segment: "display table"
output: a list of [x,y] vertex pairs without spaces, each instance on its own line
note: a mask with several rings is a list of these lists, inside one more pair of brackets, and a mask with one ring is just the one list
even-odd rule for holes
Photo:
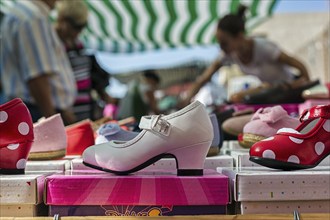
[[[155,219],[168,220],[166,219],[172,220],[176,219],[189,220],[193,219],[196,220],[294,220],[293,214],[283,214],[275,215],[219,215],[197,216],[180,216],[146,217],[112,217],[114,216],[108,217],[104,216],[100,217],[90,217],[92,216],[84,217],[62,217],[59,219],[64,220],[104,220],[109,219],[114,220],[118,219],[119,220],[151,220]],[[330,219],[330,214],[300,214],[300,220],[326,220]],[[55,219],[52,217],[0,217],[1,220],[50,220]]]

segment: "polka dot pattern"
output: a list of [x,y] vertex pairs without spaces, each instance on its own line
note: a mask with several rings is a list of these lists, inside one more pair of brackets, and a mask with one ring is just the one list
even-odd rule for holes
[[16,164],[16,168],[19,169],[25,169],[26,163],[27,162],[26,159],[22,159],[18,160],[18,162]]
[[306,119],[307,121],[310,115],[310,112],[308,111],[304,117],[303,120],[305,121]]
[[28,134],[30,129],[29,128],[28,124],[25,122],[21,122],[18,127],[18,129],[19,133],[23,135],[27,135]]
[[277,134],[282,133],[290,133],[295,134],[299,134],[301,133],[292,128],[282,128],[278,130],[277,133]]
[[266,158],[275,159],[276,157],[275,153],[271,150],[265,150],[262,155],[263,158]]
[[293,142],[297,144],[299,144],[303,143],[304,140],[302,139],[300,139],[289,136],[289,139]]
[[4,146],[0,148],[0,169],[5,169],[12,170],[14,173],[16,169],[24,170],[26,166],[27,160],[28,155],[32,145],[34,133],[33,129],[33,125],[30,114],[24,103],[19,99],[14,99],[0,106],[0,127],[1,131],[0,138],[0,143]]
[[330,120],[328,120],[324,123],[323,127],[325,131],[330,132]]
[[317,142],[315,145],[315,151],[317,155],[320,155],[324,152],[325,146],[322,142]]
[[271,137],[261,140],[262,141],[269,141],[274,140],[274,137],[272,135]]
[[288,159],[288,162],[295,163],[299,164],[300,162],[299,158],[295,155],[291,155]]
[[6,120],[7,122],[8,116],[7,112],[3,111],[0,111],[0,123],[4,123]]
[[10,144],[6,147],[10,150],[16,150],[19,146],[18,142],[17,144]]

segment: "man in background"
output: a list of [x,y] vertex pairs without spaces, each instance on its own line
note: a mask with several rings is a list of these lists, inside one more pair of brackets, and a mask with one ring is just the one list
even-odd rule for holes
[[43,116],[48,117],[60,112],[65,124],[70,124],[76,121],[76,120],[71,108],[75,99],[76,89],[73,73],[64,49],[57,35],[49,17],[50,10],[54,8],[56,0],[36,0],[32,1],[17,1],[6,12],[1,25],[2,42],[1,53],[1,80],[5,96],[7,101],[17,97],[22,99],[29,109],[34,122]]

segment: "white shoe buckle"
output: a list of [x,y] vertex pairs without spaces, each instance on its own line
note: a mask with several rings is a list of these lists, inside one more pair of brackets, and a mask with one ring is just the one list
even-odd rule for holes
[[162,115],[160,115],[156,117],[152,125],[151,130],[152,130],[163,135],[167,136],[169,135],[171,126],[169,122],[164,119],[161,118]]

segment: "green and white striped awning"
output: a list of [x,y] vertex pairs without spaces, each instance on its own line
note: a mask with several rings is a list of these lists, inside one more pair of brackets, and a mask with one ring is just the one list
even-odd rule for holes
[[[244,4],[250,8],[247,13],[247,27],[249,30],[272,14],[275,5],[278,0],[84,0],[90,9],[89,24],[82,34],[81,37],[87,48],[117,53],[121,53],[152,50],[157,49],[177,47],[187,47],[197,45],[208,45],[215,44],[214,35],[218,19],[229,12],[235,12],[240,4]],[[11,0],[0,0],[1,10],[5,11],[6,7],[14,1]]]

